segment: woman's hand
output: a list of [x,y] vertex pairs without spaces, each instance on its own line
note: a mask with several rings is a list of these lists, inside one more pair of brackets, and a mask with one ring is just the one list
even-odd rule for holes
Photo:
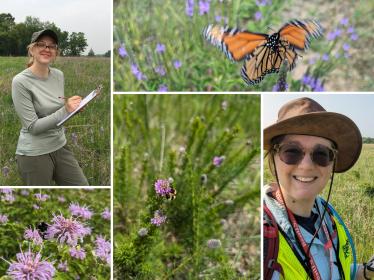
[[69,98],[68,98],[65,103],[65,107],[68,112],[69,113],[75,110],[79,105],[82,99],[80,96],[73,96]]

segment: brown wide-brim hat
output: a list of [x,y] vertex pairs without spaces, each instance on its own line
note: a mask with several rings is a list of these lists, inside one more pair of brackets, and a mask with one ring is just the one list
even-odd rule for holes
[[278,113],[278,119],[276,123],[264,129],[263,141],[265,150],[269,151],[272,145],[271,140],[277,136],[294,134],[316,136],[325,138],[332,141],[335,144],[338,151],[335,169],[338,173],[346,171],[352,167],[359,157],[362,147],[362,136],[357,126],[351,119],[344,115],[333,112],[328,112],[319,104],[315,101],[309,98],[300,98],[290,101],[282,106]]
[[58,37],[56,33],[53,30],[49,29],[46,29],[36,32],[33,33],[31,39],[31,43],[37,42],[40,37],[43,36],[48,36],[52,38],[55,42],[57,45],[58,43]]

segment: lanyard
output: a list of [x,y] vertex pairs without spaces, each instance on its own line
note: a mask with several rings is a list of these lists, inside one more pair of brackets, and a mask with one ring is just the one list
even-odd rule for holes
[[[322,279],[319,272],[316,264],[309,250],[309,248],[307,244],[302,235],[301,231],[297,222],[292,212],[286,207],[285,207],[292,226],[295,232],[296,236],[300,243],[304,252],[305,256],[308,257],[311,268],[312,273],[313,275],[313,279],[317,280],[321,280]],[[333,240],[331,239],[325,224],[323,224],[322,227],[324,231],[327,241],[327,242],[324,247],[329,250],[330,264],[330,274],[332,277],[333,255],[333,243],[332,245]],[[281,194],[279,188],[275,193],[275,197],[279,203],[281,203],[284,207],[285,205],[282,195]]]

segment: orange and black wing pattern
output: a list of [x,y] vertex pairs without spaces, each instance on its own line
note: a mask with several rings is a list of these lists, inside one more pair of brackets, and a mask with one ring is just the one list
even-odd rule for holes
[[287,59],[288,69],[290,71],[296,66],[297,54],[295,50],[290,45],[285,45],[279,48],[277,52],[274,52],[273,49],[265,45],[258,47],[254,53],[252,58],[246,60],[241,70],[241,74],[243,79],[248,85],[252,85],[257,84],[262,81],[264,77],[268,74],[274,73],[278,73],[285,59]]
[[216,46],[222,51],[223,51],[228,58],[233,61],[240,61],[244,59],[249,59],[258,46],[266,43],[268,36],[267,34],[248,32],[250,31],[241,31],[235,28],[223,27],[216,25],[210,25],[203,29],[203,35],[206,40],[212,44]]
[[313,20],[302,20],[304,21],[296,20],[292,20],[280,28],[279,32],[281,41],[286,41],[295,48],[299,50],[305,50],[309,48],[311,38],[317,38],[322,35],[323,31],[321,25],[317,21]]

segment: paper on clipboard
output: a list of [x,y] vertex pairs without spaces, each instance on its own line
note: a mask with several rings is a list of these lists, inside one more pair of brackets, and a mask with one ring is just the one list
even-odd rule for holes
[[58,126],[62,125],[63,124],[73,116],[77,113],[85,106],[91,101],[99,94],[103,87],[104,86],[100,85],[98,87],[89,94],[83,99],[81,101],[79,105],[75,110],[70,113],[60,121],[57,125]]

